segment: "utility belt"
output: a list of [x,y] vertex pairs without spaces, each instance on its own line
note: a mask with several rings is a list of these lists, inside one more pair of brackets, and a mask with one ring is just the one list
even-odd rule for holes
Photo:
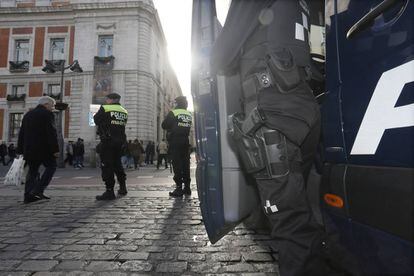
[[302,84],[311,79],[311,71],[309,66],[298,66],[295,61],[291,53],[288,49],[282,48],[277,51],[273,51],[265,56],[264,59],[260,59],[259,65],[253,69],[251,73],[246,76],[242,83],[244,93],[246,99],[253,98],[251,99],[256,99],[257,95],[263,90],[270,87],[275,87],[280,93],[285,94],[292,93]]
[[[243,165],[247,173],[253,174],[256,179],[269,179],[286,176],[290,172],[301,172],[301,164],[298,162],[289,162],[286,137],[279,130],[271,129],[266,126],[266,118],[256,105],[248,115],[236,113],[229,117],[229,133],[235,142]],[[306,68],[297,66],[289,50],[282,49],[266,55],[264,64],[265,66],[257,68],[254,73],[248,75],[243,82],[243,88],[245,95],[245,100],[250,98],[250,102],[257,101],[257,95],[263,90],[270,87],[274,87],[281,93],[292,93],[303,83],[304,83],[309,75]]]

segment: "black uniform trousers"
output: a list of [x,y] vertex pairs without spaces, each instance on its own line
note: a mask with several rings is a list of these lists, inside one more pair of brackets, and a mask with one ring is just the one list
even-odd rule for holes
[[100,151],[102,178],[105,184],[107,190],[113,190],[115,183],[114,174],[117,177],[119,184],[125,184],[126,180],[126,175],[123,168],[121,160],[122,152],[123,147],[124,143],[120,141],[102,141],[101,144]]
[[189,186],[191,181],[190,174],[190,159],[189,144],[170,144],[170,151],[172,162],[173,169],[174,173],[174,180],[178,188],[182,188],[182,184]]

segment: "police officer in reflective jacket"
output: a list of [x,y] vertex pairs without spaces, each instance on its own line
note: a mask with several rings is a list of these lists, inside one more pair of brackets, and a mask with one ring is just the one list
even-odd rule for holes
[[[334,244],[329,241],[326,234],[316,222],[308,202],[305,185],[317,146],[320,132],[320,120],[319,107],[307,82],[311,74],[311,65],[309,41],[310,15],[306,0],[262,0],[252,1],[232,1],[225,24],[220,35],[213,46],[211,58],[211,71],[215,74],[230,76],[236,74],[240,75],[242,90],[240,99],[243,104],[243,112],[232,116],[229,131],[238,150],[238,156],[245,170],[255,179],[264,211],[272,227],[272,235],[277,243],[279,254],[279,268],[281,276],[296,275],[335,275],[336,271],[344,268],[331,267]],[[335,260],[341,262],[342,257]]]
[[99,148],[101,161],[102,177],[106,187],[106,191],[101,195],[96,196],[96,200],[111,200],[115,199],[114,188],[115,183],[114,174],[115,174],[118,180],[119,186],[118,194],[123,196],[127,194],[126,183],[126,175],[122,166],[121,159],[122,152],[126,142],[125,126],[127,122],[128,114],[127,110],[119,104],[121,96],[116,93],[111,93],[106,96],[106,103],[102,105],[94,117],[94,121],[98,128],[98,134],[100,137],[101,142]]
[[[191,112],[187,111],[188,103],[185,96],[180,96],[175,99],[176,107],[168,113],[162,124],[163,129],[167,130],[167,139],[169,143],[169,152],[172,163],[174,174],[174,180],[176,184],[176,189],[168,194],[174,197],[181,197],[184,195],[191,195],[190,182],[191,181],[190,174],[190,153],[189,134],[192,124],[192,117]],[[184,190],[183,186],[184,183]]]

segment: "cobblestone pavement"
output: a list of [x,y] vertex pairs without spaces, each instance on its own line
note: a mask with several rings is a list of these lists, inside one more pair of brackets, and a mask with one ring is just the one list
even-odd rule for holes
[[[0,184],[0,275],[191,275],[278,275],[277,258],[277,251],[267,235],[259,234],[240,226],[214,245],[209,242],[202,221],[197,195],[180,199],[169,198],[168,193],[174,185],[169,170],[157,170],[153,167],[147,167],[137,171],[128,171],[128,195],[113,201],[105,202],[96,202],[94,196],[103,190],[98,169],[75,170],[71,169],[58,170],[46,193],[51,196],[52,200],[44,200],[30,204],[22,204],[22,188],[10,187]],[[193,183],[193,195],[197,189]]]

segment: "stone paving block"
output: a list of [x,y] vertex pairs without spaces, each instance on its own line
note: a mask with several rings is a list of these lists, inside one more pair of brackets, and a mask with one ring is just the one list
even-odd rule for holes
[[215,253],[211,255],[211,259],[214,261],[223,262],[237,262],[241,260],[241,254],[239,253]]
[[98,245],[106,243],[104,239],[82,239],[84,240],[80,240],[76,242],[76,244],[80,244],[93,245]]
[[127,261],[121,265],[121,270],[131,272],[149,272],[151,271],[153,267],[152,264],[149,263],[145,261]]
[[21,244],[13,244],[9,245],[2,250],[9,251],[23,251],[28,250],[33,247],[33,245]]
[[157,265],[156,270],[156,272],[163,273],[179,273],[184,272],[187,268],[187,262],[165,262]]
[[54,245],[45,244],[41,245],[37,245],[33,247],[33,250],[42,251],[55,251],[59,250],[63,248],[63,245]]
[[91,276],[95,274],[93,272],[79,271],[72,271],[68,272],[67,271],[63,272],[38,272],[32,275],[35,276]]
[[59,271],[74,271],[78,270],[80,271],[84,268],[87,263],[84,261],[63,261],[60,263],[55,267],[54,266],[54,270]]
[[88,271],[98,272],[109,271],[115,271],[119,270],[121,262],[107,261],[92,261],[90,264],[85,267],[85,270]]
[[133,251],[138,251],[142,252],[157,253],[164,252],[166,251],[166,247],[154,246],[149,246],[145,247],[140,247],[136,250],[130,250]]
[[174,259],[176,255],[175,252],[166,252],[162,253],[151,253],[150,256],[150,260],[172,260]]
[[62,260],[78,260],[82,259],[85,253],[82,251],[66,251],[55,257],[55,259]]
[[0,270],[0,276],[30,276],[33,274],[30,272],[19,272],[11,271],[7,271],[1,272]]
[[88,250],[91,246],[87,245],[81,245],[75,244],[73,245],[65,245],[67,246],[60,245],[56,245],[56,246],[60,246],[63,247],[59,250],[63,252],[66,251],[84,251]]
[[253,265],[246,263],[238,263],[236,264],[232,264],[224,266],[223,267],[223,271],[226,272],[253,272],[255,271],[255,267]]
[[55,257],[61,253],[57,251],[35,251],[30,254],[24,257],[26,259],[44,260],[51,260]]
[[279,273],[279,268],[277,263],[276,262],[274,263],[259,263],[253,264],[257,269],[258,270],[262,272],[271,273],[277,273],[276,275],[280,274]]
[[175,253],[184,252],[190,252],[192,251],[191,248],[187,247],[177,246],[173,246],[171,247],[166,247],[166,252],[177,252]]
[[82,259],[89,260],[115,260],[117,257],[119,253],[115,251],[87,251],[83,253]]
[[23,237],[19,238],[10,238],[4,239],[3,238],[2,243],[11,244],[21,244],[25,243],[30,239],[27,237]]
[[124,252],[119,255],[117,259],[120,260],[147,260],[149,256],[149,253],[145,252]]
[[17,268],[17,270],[30,271],[48,271],[58,264],[58,261],[53,261],[35,260],[30,260],[26,261],[23,261]]
[[206,260],[206,258],[205,254],[197,253],[179,253],[177,259],[180,261],[186,261],[190,262],[197,261],[202,261]]
[[53,244],[57,244],[68,245],[73,244],[79,240],[77,239],[53,239],[49,241],[51,242],[49,243]]
[[266,262],[271,261],[273,260],[271,255],[267,253],[242,253],[242,256],[245,261],[262,262]]
[[25,251],[3,251],[5,252],[0,252],[0,259],[3,260],[13,260],[13,259],[17,260],[21,259],[25,256],[29,254],[31,252]]
[[18,261],[19,260],[0,260],[0,271],[6,271],[10,270],[15,267],[22,262]]
[[216,263],[204,262],[202,263],[191,263],[189,264],[190,268],[189,270],[196,273],[202,273],[200,274],[211,273],[218,273],[220,270],[222,266],[222,264],[220,263]]

